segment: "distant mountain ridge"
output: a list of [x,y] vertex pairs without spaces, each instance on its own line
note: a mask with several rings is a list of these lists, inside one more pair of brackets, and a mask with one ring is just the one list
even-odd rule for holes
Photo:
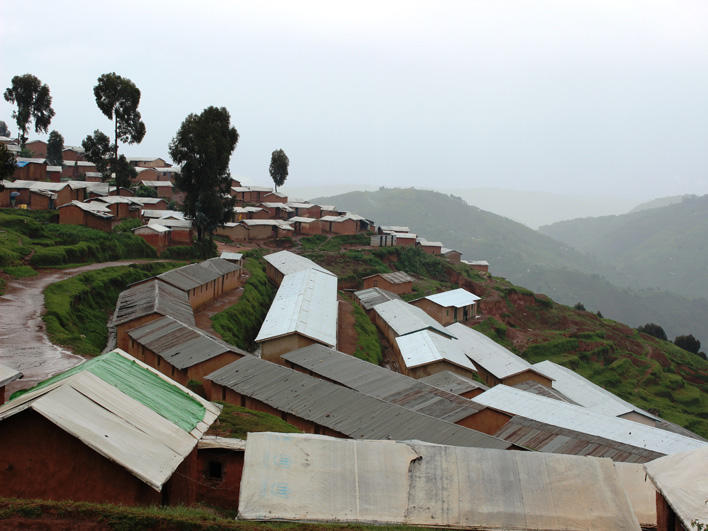
[[411,230],[430,240],[440,240],[447,246],[463,252],[466,259],[486,259],[490,261],[492,274],[507,277],[514,282],[536,291],[546,293],[558,302],[571,305],[581,301],[589,309],[601,311],[605,316],[636,326],[651,321],[659,322],[671,337],[690,333],[708,342],[708,299],[693,300],[665,291],[632,291],[617,286],[606,279],[624,277],[620,271],[566,244],[511,220],[469,205],[459,197],[418,189],[382,189],[375,192],[354,192],[313,200],[335,205],[339,208],[350,210],[375,220],[378,225],[396,224],[409,226]]
[[[705,267],[708,262],[708,196],[683,196],[680,202],[675,202],[666,206],[650,206],[622,215],[575,219],[540,227],[540,232],[591,256],[612,269],[607,276],[611,281],[635,288],[652,288],[656,287],[688,297],[708,297],[708,274]],[[677,198],[665,198],[660,201]]]
[[683,195],[672,196],[659,198],[639,204],[629,211],[629,213],[639,212],[645,210],[663,207],[683,202],[684,200],[697,198],[696,194],[685,194]]

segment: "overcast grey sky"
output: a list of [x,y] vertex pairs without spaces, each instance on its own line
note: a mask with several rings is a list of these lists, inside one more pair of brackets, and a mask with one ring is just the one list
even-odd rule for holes
[[[355,184],[441,188],[490,187],[646,198],[681,193],[708,193],[708,1],[633,1],[467,1],[463,2],[363,1],[144,2],[103,2],[27,1],[16,9],[4,9],[0,22],[2,88],[16,74],[33,73],[50,86],[56,115],[51,127],[61,131],[67,144],[77,144],[96,128],[111,132],[110,122],[96,109],[92,89],[99,74],[114,71],[133,80],[142,91],[141,110],[148,131],[142,144],[124,147],[125,154],[167,156],[167,146],[185,116],[209,105],[226,106],[241,137],[231,162],[232,173],[248,182],[266,184],[271,150],[282,147],[291,158],[291,186]],[[10,104],[1,100],[0,116],[16,134]]]

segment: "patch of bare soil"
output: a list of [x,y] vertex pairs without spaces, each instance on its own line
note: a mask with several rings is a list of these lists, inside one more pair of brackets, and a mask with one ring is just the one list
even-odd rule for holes
[[357,344],[357,334],[354,326],[355,320],[351,303],[340,298],[339,300],[338,319],[338,350],[351,355],[355,352]]

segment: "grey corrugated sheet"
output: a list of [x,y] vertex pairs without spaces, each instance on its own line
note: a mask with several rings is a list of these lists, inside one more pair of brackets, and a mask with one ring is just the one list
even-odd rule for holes
[[167,316],[150,322],[143,326],[129,331],[129,336],[139,343],[164,359],[171,365],[179,369],[184,369],[203,362],[226,352],[232,352],[243,355],[249,355],[249,353],[208,334],[201,330],[180,322],[171,317]]
[[285,250],[272,253],[265,256],[264,260],[270,264],[283,275],[286,275],[299,272],[306,269],[314,269],[332,275],[332,273],[309,259],[300,255]]
[[377,276],[381,277],[387,281],[392,284],[398,284],[415,281],[415,279],[407,273],[400,271],[395,272],[374,274],[364,278],[369,278]]
[[204,261],[199,264],[202,267],[210,270],[216,273],[221,276],[237,271],[239,271],[239,267],[235,264],[224,258],[219,257],[215,257]]
[[0,364],[0,387],[4,386],[20,378],[22,378],[23,374],[15,369],[7,366]]
[[316,423],[355,439],[416,439],[436,443],[461,446],[506,449],[510,444],[485,434],[408,409],[255,357],[247,356],[208,375],[206,379],[233,390],[238,393],[258,400],[276,409]]
[[216,270],[208,266],[204,266],[200,263],[195,263],[168,271],[157,276],[160,279],[182,290],[187,291],[206,284],[221,277],[221,275]]
[[401,298],[396,294],[387,290],[376,287],[353,292],[364,309],[368,311],[378,304],[392,300],[400,300]]
[[528,392],[569,403],[576,404],[562,393],[552,388],[550,388],[532,380],[527,380],[510,386]]
[[452,422],[456,422],[485,409],[470,401],[455,394],[441,390],[415,379],[365,361],[348,354],[319,345],[312,345],[284,354],[280,357],[295,365],[306,369],[322,377],[363,393],[404,407],[421,413]]
[[495,436],[522,447],[541,452],[611,458],[615,461],[621,462],[642,463],[661,457],[660,453],[596,436],[539,422],[520,416],[515,416],[496,432]]
[[455,338],[454,332],[448,330],[430,316],[423,310],[402,300],[396,299],[376,305],[374,310],[387,324],[394,332],[397,336],[401,336],[423,330],[430,329],[446,337]]
[[440,371],[440,372],[419,379],[419,381],[446,391],[459,395],[476,389],[487,390],[487,386],[481,383],[449,371]]
[[185,292],[157,279],[125,289],[119,296],[110,326],[115,326],[152,313],[157,313],[170,316],[187,324],[194,326],[195,322],[191,305]]

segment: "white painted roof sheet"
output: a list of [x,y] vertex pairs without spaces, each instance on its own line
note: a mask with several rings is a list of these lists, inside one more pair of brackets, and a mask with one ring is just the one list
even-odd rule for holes
[[172,188],[173,184],[169,181],[160,181],[146,180],[142,180],[141,183],[146,186],[149,187],[168,187]]
[[5,365],[0,364],[0,387],[4,386],[22,377],[23,375],[21,372],[14,369]]
[[148,224],[143,226],[137,227],[134,231],[140,234],[141,229],[148,229],[160,233],[169,232],[170,229],[158,223],[160,222],[155,220],[150,220]]
[[231,261],[233,260],[237,261],[242,260],[243,257],[242,253],[232,252],[223,251],[220,256],[220,258]]
[[627,497],[619,483],[611,460],[601,458],[437,445],[417,441],[351,440],[307,434],[265,433],[248,434],[239,502],[239,518],[249,520],[293,520],[411,525],[464,529],[550,531],[590,529],[639,531],[639,525]]
[[306,223],[311,223],[317,221],[318,221],[318,219],[298,216],[295,216],[288,219],[288,222],[297,223],[295,222]]
[[637,407],[599,386],[573,371],[549,360],[533,364],[534,369],[554,380],[552,386],[576,403],[598,413],[613,416],[619,416],[634,411],[655,420],[659,420],[657,417]]
[[485,335],[460,323],[454,323],[445,328],[457,338],[459,346],[466,355],[478,366],[482,367],[497,378],[502,379],[533,368],[530,364],[504,347]]
[[258,334],[256,341],[261,342],[293,333],[297,333],[332,347],[336,347],[338,306],[337,295],[337,277],[314,269],[306,269],[299,272],[289,274],[284,277]]
[[699,440],[631,421],[600,414],[583,407],[530,393],[504,385],[497,385],[472,399],[476,403],[550,425],[568,429],[664,454],[671,454],[706,447],[708,443]]
[[383,231],[387,231],[397,233],[406,233],[410,232],[410,231],[409,227],[405,226],[390,226],[386,225],[388,226],[382,226],[381,229]]
[[404,233],[394,232],[392,233],[396,238],[401,239],[412,239],[417,240],[417,238],[416,234],[412,233]]
[[446,361],[467,370],[476,372],[475,366],[459,348],[455,341],[428,330],[421,331],[397,337],[396,340],[404,362],[409,369],[441,361]]
[[704,446],[700,449],[659,458],[644,465],[647,474],[658,490],[681,520],[685,529],[698,529],[692,522],[697,521],[703,524],[708,524],[708,459],[708,446]]
[[454,333],[448,330],[421,309],[406,302],[401,300],[393,300],[376,305],[373,310],[379,315],[398,336],[401,336],[422,330],[431,329],[447,337],[455,337]]
[[[152,218],[162,218],[173,217],[176,219],[184,219],[184,215],[182,212],[174,210],[147,209],[146,209],[141,210],[141,217]],[[136,198],[131,197],[130,199],[134,202]]]
[[425,298],[443,307],[456,307],[458,308],[474,304],[476,301],[480,300],[480,297],[462,288],[459,288],[452,290],[427,296]]
[[287,251],[279,251],[274,253],[269,254],[264,257],[265,261],[272,265],[274,268],[284,275],[298,272],[307,269],[314,269],[328,274],[333,275],[331,272],[320,266],[311,260],[298,254]]

